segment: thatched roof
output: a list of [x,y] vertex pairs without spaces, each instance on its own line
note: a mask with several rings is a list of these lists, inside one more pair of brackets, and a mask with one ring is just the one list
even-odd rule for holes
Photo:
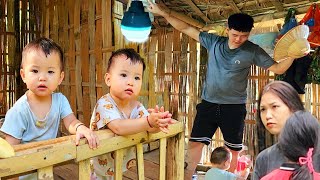
[[[246,13],[254,17],[255,22],[260,22],[263,17],[267,14],[273,14],[274,18],[280,18],[285,17],[289,8],[295,8],[298,14],[302,14],[306,12],[310,6],[314,3],[319,3],[320,1],[316,1],[286,0],[155,0],[157,3],[162,4],[172,11],[178,13],[172,13],[177,15],[178,18],[183,20],[191,24],[200,28],[209,27],[215,25],[224,23],[229,16],[234,13],[241,12]],[[161,17],[155,17],[154,26],[168,26],[167,22]],[[126,5],[131,0],[117,0],[122,2]]]

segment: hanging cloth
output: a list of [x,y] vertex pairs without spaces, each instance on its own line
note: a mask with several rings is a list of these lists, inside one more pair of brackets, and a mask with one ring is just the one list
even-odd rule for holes
[[320,10],[317,4],[312,4],[314,5],[311,5],[303,18],[299,23],[300,24],[304,24],[309,26],[310,32],[313,32],[314,28],[320,25]]

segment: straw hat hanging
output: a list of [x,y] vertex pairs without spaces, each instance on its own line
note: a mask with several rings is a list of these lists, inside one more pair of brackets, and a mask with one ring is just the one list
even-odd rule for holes
[[300,25],[293,28],[284,35],[281,38],[277,43],[274,50],[274,60],[277,61],[283,60],[290,57],[298,58],[302,57],[306,55],[310,52],[310,45],[307,39],[309,34],[309,29],[307,25]]

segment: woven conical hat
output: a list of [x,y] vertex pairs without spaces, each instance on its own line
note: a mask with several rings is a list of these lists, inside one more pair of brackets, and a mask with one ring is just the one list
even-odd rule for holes
[[284,35],[281,38],[277,43],[274,50],[274,59],[275,61],[279,61],[285,59],[289,57],[299,58],[304,56],[307,55],[310,51],[310,45],[307,39],[307,38],[309,34],[309,29],[307,25],[300,25],[293,28]]

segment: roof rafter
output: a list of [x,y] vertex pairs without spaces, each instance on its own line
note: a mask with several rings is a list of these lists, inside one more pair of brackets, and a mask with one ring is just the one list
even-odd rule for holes
[[187,3],[197,15],[201,17],[201,20],[202,18],[205,22],[209,23],[211,20],[197,7],[192,0],[185,0],[185,3]]

